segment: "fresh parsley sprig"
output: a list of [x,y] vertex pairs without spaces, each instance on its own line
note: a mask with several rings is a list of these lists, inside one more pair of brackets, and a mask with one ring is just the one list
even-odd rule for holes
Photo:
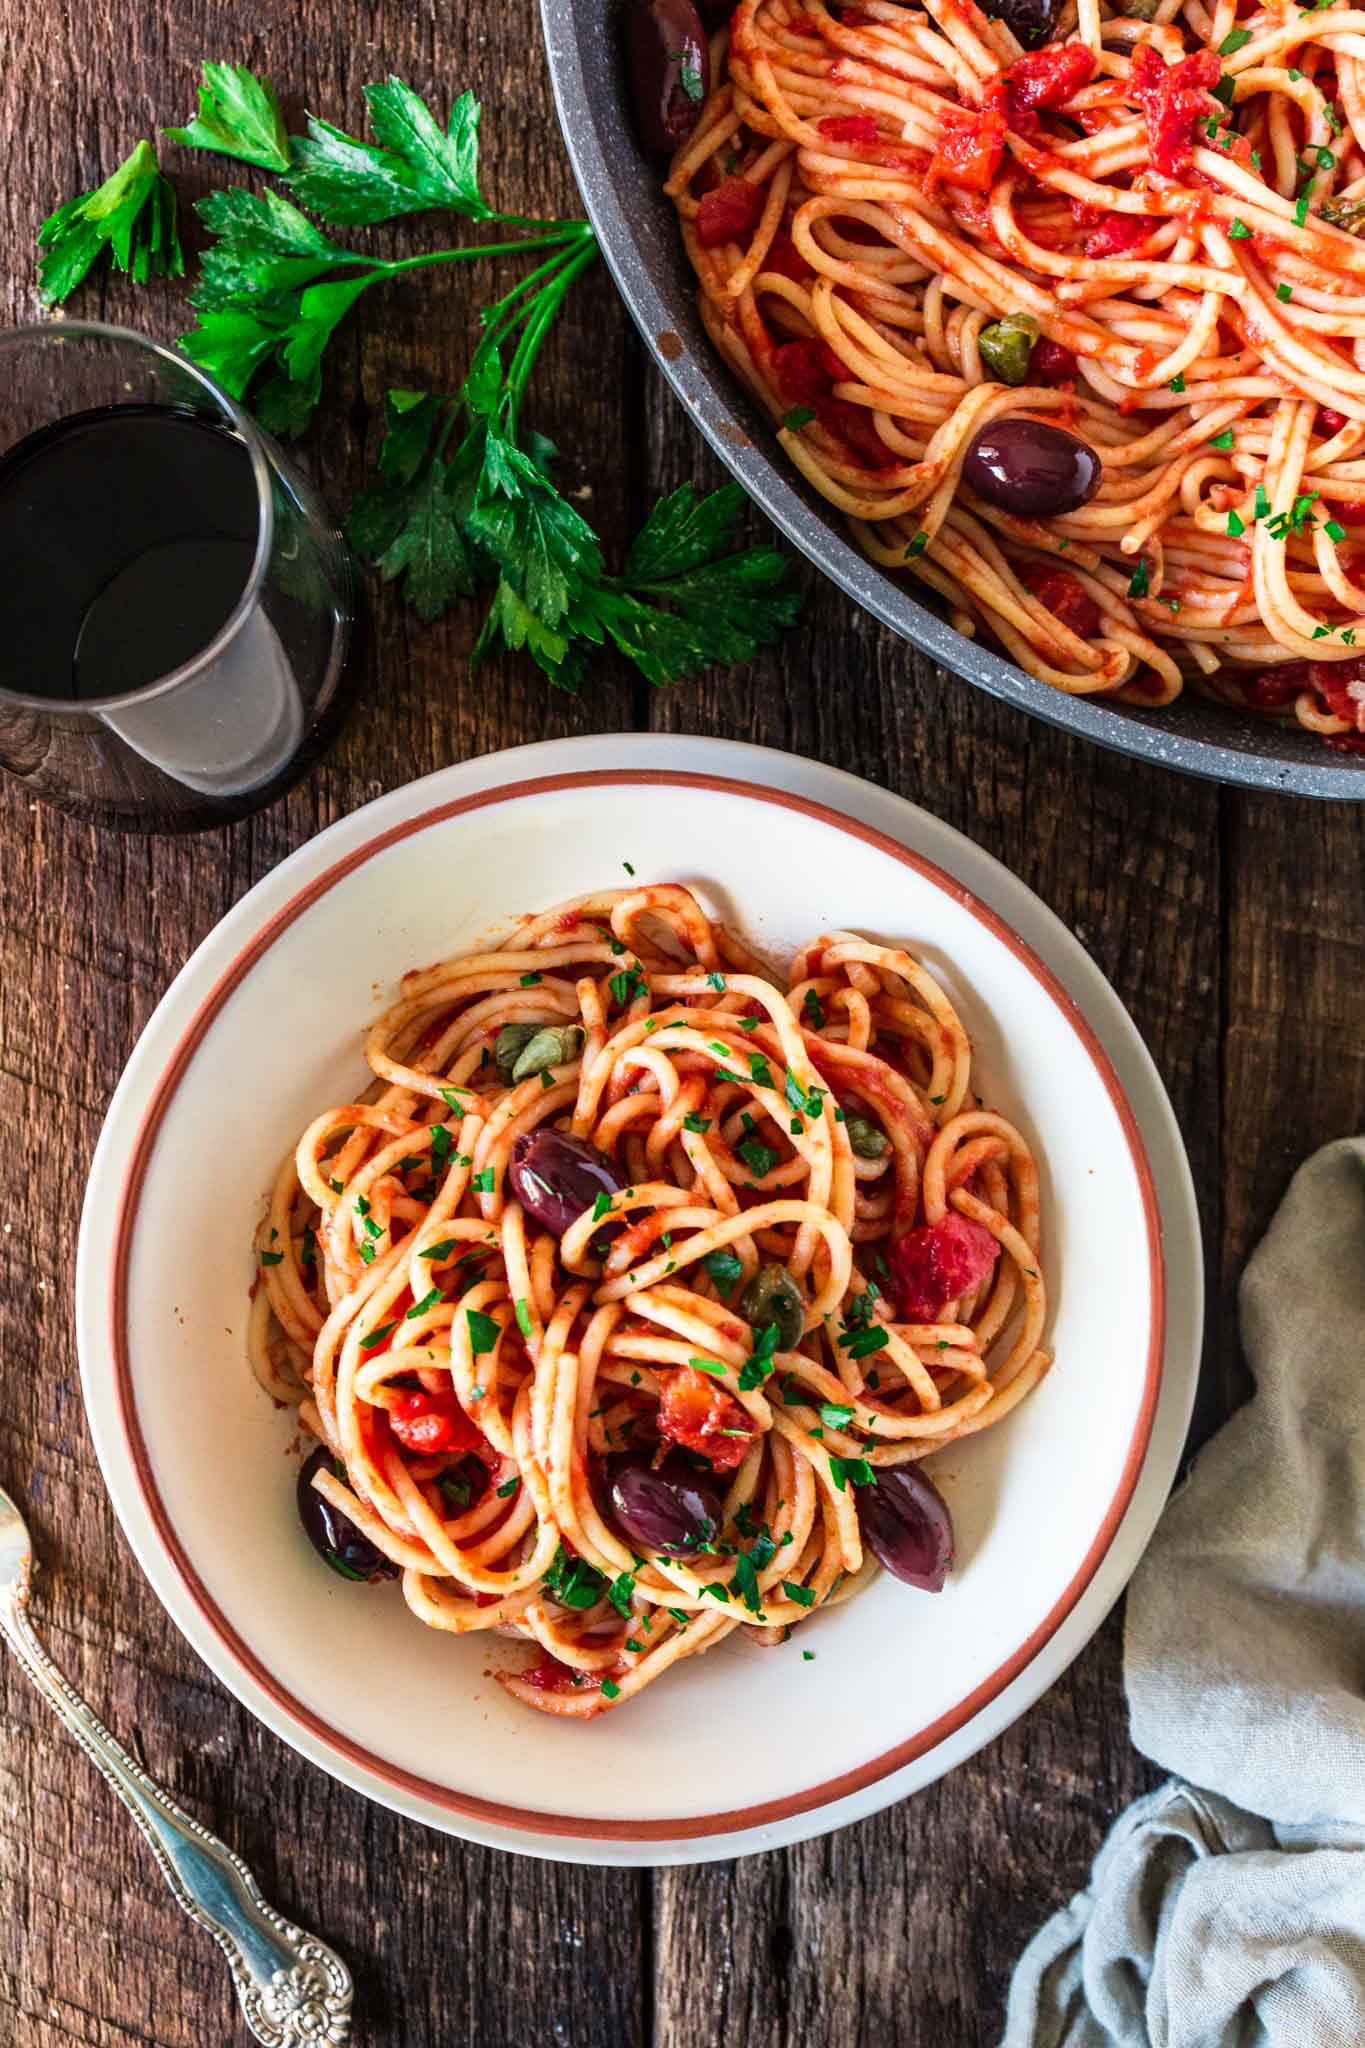
[[155,276],[182,276],[185,265],[177,228],[177,205],[174,190],[161,173],[155,148],[144,138],[103,184],[57,208],[42,224],[38,238],[41,251],[39,274],[41,295],[49,306],[67,298],[106,248],[115,267],[142,283]]
[[[212,238],[190,301],[199,321],[179,345],[277,436],[297,436],[310,422],[321,396],[325,354],[340,323],[369,288],[438,264],[530,254],[531,268],[482,315],[482,334],[459,390],[444,396],[399,389],[388,393],[378,482],[354,503],[349,537],[428,621],[481,588],[491,596],[473,655],[476,661],[498,646],[527,651],[556,686],[575,690],[591,648],[613,644],[655,685],[693,674],[710,663],[746,661],[794,620],[801,600],[776,549],[733,547],[741,493],[733,484],[702,499],[687,485],[655,505],[617,577],[608,574],[597,535],[551,480],[552,445],[521,421],[527,385],[541,346],[574,283],[597,258],[596,238],[587,222],[544,220],[496,212],[479,190],[479,101],[462,92],[444,127],[418,95],[396,76],[363,88],[373,140],[358,138],[310,114],[305,135],[289,135],[275,87],[242,65],[205,63],[196,117],[166,135],[183,146],[222,154],[278,175],[294,195],[235,187],[210,193],[196,208]],[[144,141],[105,185],[58,210],[41,230],[43,290],[51,301],[67,296],[104,248],[137,279],[183,273],[173,191]],[[436,208],[503,234],[388,260],[338,242],[325,228],[363,228]]]

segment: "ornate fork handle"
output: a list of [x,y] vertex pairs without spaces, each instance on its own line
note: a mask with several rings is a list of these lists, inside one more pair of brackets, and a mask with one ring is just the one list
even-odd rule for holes
[[173,1801],[116,1741],[45,1653],[20,1602],[0,1601],[0,1626],[29,1675],[107,1781],[124,1801],[146,1836],[169,1887],[188,1916],[212,1935],[226,1956],[247,2026],[264,2048],[340,2048],[349,2041],[353,1988],[349,1969],[325,1942],[292,1924],[267,1903],[245,1862]]

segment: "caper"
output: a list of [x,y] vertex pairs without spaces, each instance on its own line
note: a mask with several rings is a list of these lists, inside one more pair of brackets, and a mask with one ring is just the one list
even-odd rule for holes
[[874,1159],[882,1157],[890,1148],[890,1142],[883,1131],[871,1120],[858,1114],[848,1114],[845,1119],[848,1138],[853,1151],[859,1158]]
[[1124,17],[1146,21],[1154,20],[1158,10],[1159,0],[1113,0],[1115,11]]
[[1031,354],[1040,332],[1039,323],[1029,314],[1013,313],[983,328],[977,337],[980,356],[995,380],[1011,386],[1019,386],[1027,381]]
[[739,1312],[756,1332],[772,1324],[777,1329],[777,1348],[784,1351],[795,1349],[803,1336],[805,1324],[805,1306],[799,1291],[785,1268],[775,1265],[763,1265],[740,1296]]
[[494,1060],[496,1065],[508,1073],[512,1071],[523,1049],[544,1028],[538,1023],[509,1023],[500,1029],[494,1047]]
[[517,1083],[549,1069],[577,1059],[585,1041],[585,1032],[581,1026],[554,1027],[539,1028],[523,1045],[512,1068],[512,1081]]

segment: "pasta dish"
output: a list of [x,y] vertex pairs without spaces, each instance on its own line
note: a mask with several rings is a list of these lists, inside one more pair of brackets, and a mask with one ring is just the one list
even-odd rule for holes
[[810,940],[781,979],[681,886],[657,884],[595,894],[522,920],[494,947],[412,972],[365,1043],[372,1082],[358,1098],[321,1110],[283,1164],[258,1233],[250,1353],[259,1379],[317,1441],[297,1482],[302,1524],[328,1564],[355,1581],[397,1577],[413,1615],[440,1631],[510,1631],[534,1654],[499,1679],[518,1700],[549,1713],[592,1718],[738,1629],[774,1646],[823,1607],[857,1593],[881,1567],[912,1587],[938,1591],[952,1563],[952,1517],[920,1461],[1005,1417],[1047,1371],[1037,1165],[1022,1133],[975,1097],[969,1036],[939,983],[904,949],[836,930]]
[[1161,708],[1189,685],[1243,707],[1296,720],[1341,749],[1365,752],[1365,580],[1365,15],[1344,1],[1004,0],[987,13],[968,0],[740,0],[695,66],[697,91],[667,175],[712,340],[770,416],[788,458],[846,520],[868,557],[933,589],[958,631],[987,639],[1057,689]]

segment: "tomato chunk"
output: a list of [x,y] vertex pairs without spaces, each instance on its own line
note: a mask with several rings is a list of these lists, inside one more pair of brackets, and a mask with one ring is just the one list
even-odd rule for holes
[[948,1304],[975,1290],[991,1275],[1000,1252],[998,1243],[988,1230],[974,1221],[952,1211],[936,1223],[913,1230],[893,1244],[889,1256],[892,1283],[902,1321],[924,1323],[936,1321]]
[[1347,721],[1359,734],[1365,734],[1365,659],[1358,658],[1339,663],[1317,663],[1312,665],[1311,676],[1313,688],[1334,715]]
[[536,1664],[515,1674],[522,1682],[540,1691],[558,1693],[581,1689],[589,1682],[583,1674],[577,1672],[546,1652]]
[[1034,347],[1030,364],[1030,380],[1050,387],[1075,379],[1078,374],[1077,358],[1070,350],[1046,337],[1040,337]]
[[844,375],[842,369],[831,372],[828,352],[820,342],[813,340],[798,340],[777,345],[772,352],[773,367],[779,392],[791,404],[810,405],[828,394],[835,377]]
[[1086,257],[1093,259],[1122,256],[1148,239],[1156,223],[1146,217],[1120,213],[1111,213],[1104,216],[1099,223],[1087,236],[1084,246]]
[[776,235],[764,259],[764,269],[786,277],[794,282],[802,283],[809,279],[812,273],[809,265],[800,254],[790,236],[784,232]]
[[977,110],[949,107],[944,109],[941,135],[926,177],[926,189],[930,191],[943,180],[983,194],[989,191],[1003,154],[1006,126],[1005,114],[992,106]]
[[659,1375],[663,1384],[657,1422],[662,1435],[709,1459],[717,1471],[729,1470],[741,1462],[758,1430],[746,1412],[715,1380],[687,1365]]
[[882,441],[876,429],[871,412],[865,407],[832,397],[816,397],[814,408],[821,427],[843,442],[853,461],[862,467],[875,470],[895,466],[899,459]]
[[879,137],[875,120],[868,115],[824,117],[817,124],[821,135],[830,142],[845,144],[852,147],[873,147],[878,143]]
[[430,1394],[423,1388],[403,1393],[389,1413],[390,1428],[406,1448],[416,1453],[427,1455],[456,1450],[471,1451],[485,1444],[482,1434],[449,1392]]
[[1017,573],[1026,587],[1065,626],[1084,639],[1092,639],[1099,631],[1101,620],[1099,608],[1076,576],[1067,570],[1042,562],[1033,561],[1021,566]]
[[741,241],[750,235],[762,213],[766,198],[765,188],[738,176],[729,176],[700,199],[696,222],[698,240],[704,248],[713,248],[731,241]]
[[1209,115],[1208,95],[1218,83],[1222,70],[1217,52],[1205,49],[1170,66],[1150,44],[1144,42],[1133,54],[1129,77],[1130,92],[1143,108],[1146,123],[1149,153],[1153,168],[1167,176],[1176,176],[1188,168],[1191,160],[1197,123]]
[[1057,109],[1065,105],[1081,87],[1090,82],[1097,68],[1093,53],[1083,44],[1072,43],[1027,53],[1010,65],[1005,74],[1011,115],[1020,110]]

